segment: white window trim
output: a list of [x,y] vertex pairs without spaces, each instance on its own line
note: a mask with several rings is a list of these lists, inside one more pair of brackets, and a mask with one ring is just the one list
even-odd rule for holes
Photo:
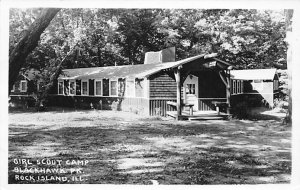
[[[102,96],[103,94],[103,79],[97,79],[96,81],[95,79],[94,86],[94,95],[97,96]],[[96,82],[101,82],[101,92],[100,93],[102,94],[98,95],[96,93],[97,91],[96,86]]]
[[[89,84],[88,80],[81,80],[81,96],[88,96],[89,94]],[[87,94],[83,94],[83,83],[86,82],[87,82]]]
[[241,84],[239,79],[237,82],[237,94],[240,94],[241,93],[240,89],[241,91],[240,84]]
[[[110,80],[109,81],[109,96],[114,97],[118,97],[118,84],[119,86],[118,82],[119,84],[118,79],[112,79]],[[111,82],[117,82],[116,91],[116,95],[112,95],[111,92]]]
[[[19,88],[20,92],[27,92],[27,80],[22,80],[21,79]],[[25,90],[22,90],[22,83],[25,82]]]
[[[125,97],[135,97],[136,93],[135,95],[136,92],[135,87],[136,89],[135,83],[135,79],[130,78],[126,78],[125,83]],[[126,84],[130,82],[128,81],[133,82],[133,95],[131,96],[129,96],[129,90],[128,92],[127,87],[128,85]]]
[[[69,80],[69,95],[73,95],[72,96],[76,95],[76,80]],[[71,85],[70,86],[71,82],[74,82],[74,92],[75,93],[71,94],[71,87],[70,89]]]
[[[58,93],[57,91],[58,95],[63,95],[64,95],[64,81],[63,80],[59,80],[58,83]],[[59,91],[59,83],[62,83],[62,93],[60,94]]]

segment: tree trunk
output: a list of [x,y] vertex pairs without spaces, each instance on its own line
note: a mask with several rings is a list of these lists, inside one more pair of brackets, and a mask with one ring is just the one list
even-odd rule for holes
[[40,36],[50,23],[51,21],[60,9],[56,8],[48,8],[43,10],[42,9],[41,15],[34,21],[15,47],[11,52],[9,56],[9,92],[12,88],[12,87],[17,79],[20,70],[24,64],[27,57],[34,49],[38,44],[39,39],[40,41]]
[[289,101],[288,108],[288,112],[286,120],[288,122],[292,122],[292,61],[293,63],[292,54],[292,45],[293,41],[292,32],[292,24],[293,10],[291,9],[287,9],[289,10],[285,10],[286,26],[286,33],[287,51],[287,60],[288,78],[288,93]]

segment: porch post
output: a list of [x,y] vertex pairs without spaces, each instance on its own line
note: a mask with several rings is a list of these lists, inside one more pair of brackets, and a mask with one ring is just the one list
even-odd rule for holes
[[181,68],[179,67],[175,69],[174,72],[176,82],[177,90],[177,105],[176,103],[177,109],[177,113],[176,120],[179,120],[182,113],[181,110],[181,84],[180,78],[181,78],[180,70]]
[[230,104],[230,95],[231,97],[230,90],[230,83],[231,85],[230,76],[230,70],[227,70],[226,74],[227,74],[226,80],[227,78],[226,93],[226,102],[228,106],[227,107],[227,114],[230,114],[231,105]]

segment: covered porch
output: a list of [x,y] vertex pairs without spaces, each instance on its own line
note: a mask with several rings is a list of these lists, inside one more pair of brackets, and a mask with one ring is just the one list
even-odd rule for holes
[[178,120],[183,119],[187,119],[191,120],[196,119],[223,119],[230,115],[230,70],[232,69],[233,65],[216,58],[216,53],[203,56],[196,56],[192,59],[188,59],[181,63],[169,69],[169,72],[173,72],[176,83],[176,101],[167,104],[174,107],[176,111],[168,111],[167,115],[175,118]]

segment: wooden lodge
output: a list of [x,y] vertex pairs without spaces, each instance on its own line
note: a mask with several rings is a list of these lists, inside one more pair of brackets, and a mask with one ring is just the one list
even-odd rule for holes
[[175,116],[178,120],[184,111],[189,111],[194,114],[198,111],[206,111],[217,110],[220,112],[228,112],[230,107],[230,78],[229,71],[232,67],[232,65],[217,58],[217,54],[206,54],[194,56],[183,60],[175,61],[175,48],[171,48],[156,52],[146,52],[144,64],[136,65],[101,67],[87,68],[65,69],[58,79],[57,92],[54,103],[61,106],[84,107],[89,107],[97,109],[107,109],[129,111],[149,116],[157,115],[166,116],[168,112],[176,112]]
[[[185,118],[191,119],[202,118],[217,119],[230,114],[230,108],[241,102],[246,102],[250,106],[259,106],[264,105],[270,107],[274,107],[274,100],[278,94],[278,77],[276,69],[232,70],[233,65],[219,59],[216,54],[206,54],[194,56],[183,60],[175,61],[175,48],[170,48],[157,52],[146,52],[144,64],[136,65],[101,67],[69,69],[65,69],[58,78],[57,85],[54,89],[56,92],[48,99],[48,106],[62,106],[66,107],[108,110],[117,110],[128,111],[143,115],[152,116],[158,115],[163,116],[169,115],[178,118],[176,119]],[[40,83],[33,80],[35,75],[38,75],[37,71],[31,70],[20,76],[10,93],[10,107],[27,107],[34,104],[34,100],[31,96],[33,92],[38,91]]]

